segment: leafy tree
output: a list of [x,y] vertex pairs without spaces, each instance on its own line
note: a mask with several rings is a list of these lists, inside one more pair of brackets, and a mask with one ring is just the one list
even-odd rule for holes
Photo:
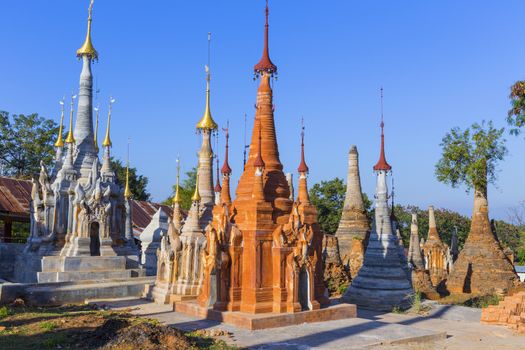
[[58,129],[57,124],[52,120],[41,117],[36,113],[28,115],[19,114],[11,115],[8,112],[0,111],[0,173],[6,176],[10,176],[18,178],[30,178],[38,173],[40,169],[40,161],[49,166],[53,163],[54,153],[54,144]]
[[[181,198],[181,202],[180,204],[182,209],[189,210],[192,202],[191,198],[195,190],[196,181],[197,177],[197,168],[195,167],[189,171],[185,173],[186,177],[180,184],[180,192],[179,194]],[[176,183],[172,188],[172,193],[170,197],[163,202],[163,204],[170,205],[172,204],[172,200],[175,194],[176,188]]]
[[482,124],[475,123],[464,131],[456,127],[446,134],[441,143],[442,155],[435,168],[435,173],[438,180],[455,188],[463,184],[468,191],[474,188],[474,208],[476,212],[483,205],[488,205],[487,198],[487,184],[495,184],[497,177],[497,166],[499,161],[503,160],[507,152],[505,141],[502,137],[505,128],[498,129],[494,128],[493,124],[490,120],[488,123],[482,122]]
[[512,108],[508,111],[507,122],[512,127],[509,132],[513,135],[518,135],[522,132],[522,128],[525,124],[525,81],[518,81],[511,87],[510,100],[511,98]]
[[[148,179],[146,176],[137,174],[137,169],[133,167],[129,167],[129,186],[132,194],[132,198],[138,200],[145,201],[149,201],[151,197],[150,193],[147,190]],[[111,165],[116,174],[118,183],[124,186],[126,182],[126,167],[121,160],[111,158]]]
[[345,197],[346,187],[340,178],[336,178],[328,181],[322,181],[314,185],[309,192],[311,202],[316,206],[318,214],[318,221],[323,232],[332,234],[336,232],[341,216]]

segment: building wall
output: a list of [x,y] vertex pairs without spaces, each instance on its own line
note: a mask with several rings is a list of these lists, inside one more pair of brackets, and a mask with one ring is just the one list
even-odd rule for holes
[[25,245],[24,244],[10,243],[0,243],[0,279],[11,281],[13,280],[15,266],[16,256],[22,253]]

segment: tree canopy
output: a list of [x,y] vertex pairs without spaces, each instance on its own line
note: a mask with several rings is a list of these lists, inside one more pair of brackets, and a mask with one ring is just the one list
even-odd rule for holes
[[57,124],[52,120],[41,117],[36,113],[28,115],[20,114],[9,115],[8,112],[0,111],[0,171],[1,175],[27,179],[37,174],[40,169],[40,161],[49,166],[53,163],[54,153],[54,144],[58,129]]
[[[184,210],[189,210],[192,202],[191,198],[194,192],[196,183],[197,173],[197,168],[193,167],[190,171],[186,172],[184,180],[180,184],[180,188],[181,208],[186,209]],[[172,204],[172,200],[176,190],[176,183],[172,188],[172,192],[171,196],[164,201],[163,204],[170,205]]]
[[[129,185],[133,200],[134,199],[144,201],[149,201],[151,198],[151,196],[147,189],[147,186],[149,181],[146,176],[137,174],[137,169],[133,167],[129,167]],[[111,164],[113,171],[115,171],[117,177],[117,181],[121,186],[125,186],[126,180],[126,167],[121,160],[111,158]]]
[[440,145],[442,148],[442,155],[435,168],[435,173],[438,181],[448,184],[455,188],[461,185],[465,185],[468,192],[471,189],[477,189],[486,193],[487,183],[495,184],[497,177],[497,166],[499,161],[503,160],[507,153],[507,149],[505,145],[506,140],[502,136],[504,128],[499,129],[495,128],[490,120],[488,123],[482,122],[481,124],[475,123],[464,131],[456,127],[446,134]]
[[507,121],[510,127],[511,125],[510,133],[513,135],[519,135],[522,131],[522,129],[525,124],[525,81],[517,81],[511,88],[511,92],[509,97],[511,100],[512,108],[508,112]]

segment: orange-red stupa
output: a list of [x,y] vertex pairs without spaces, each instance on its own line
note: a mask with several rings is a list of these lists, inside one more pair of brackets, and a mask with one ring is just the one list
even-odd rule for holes
[[272,98],[271,78],[278,68],[269,59],[268,40],[268,9],[267,5],[263,56],[254,69],[260,80],[257,96],[256,111],[250,147],[250,154],[237,187],[235,200],[229,200],[229,182],[231,171],[226,147],[225,163],[222,169],[223,179],[221,203],[213,208],[213,220],[207,231],[207,253],[204,259],[204,276],[202,292],[198,299],[200,307],[210,307],[216,310],[241,311],[246,313],[285,312],[294,312],[319,309],[323,304],[328,304],[323,281],[322,244],[322,235],[319,228],[316,209],[309,201],[306,182],[308,168],[304,159],[304,145],[299,170],[299,196],[294,202],[290,198],[290,190],[279,157],[274,120],[274,109]]

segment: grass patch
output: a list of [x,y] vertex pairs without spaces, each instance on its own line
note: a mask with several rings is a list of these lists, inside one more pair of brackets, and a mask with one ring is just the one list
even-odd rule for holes
[[477,295],[461,294],[455,295],[450,295],[438,301],[442,304],[451,305],[456,305],[469,307],[476,308],[484,308],[490,305],[497,305],[504,298],[496,294]]
[[9,316],[10,313],[8,308],[6,307],[8,306],[2,306],[4,307],[0,307],[0,319],[2,319],[8,316]]
[[53,330],[57,328],[57,325],[55,323],[51,322],[41,322],[40,325],[41,329],[44,330],[49,331]]

